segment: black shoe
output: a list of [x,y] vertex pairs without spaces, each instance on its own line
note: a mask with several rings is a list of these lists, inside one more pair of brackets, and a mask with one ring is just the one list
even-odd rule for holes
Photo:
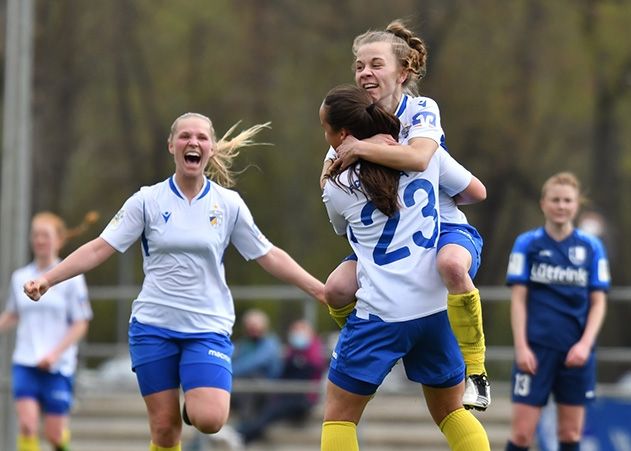
[[477,374],[468,376],[465,383],[465,391],[463,397],[463,406],[467,409],[473,409],[481,411],[485,411],[491,403],[490,386],[489,382],[485,374]]
[[192,424],[187,414],[186,405],[184,401],[182,408],[182,419],[185,424],[189,426],[192,426]]

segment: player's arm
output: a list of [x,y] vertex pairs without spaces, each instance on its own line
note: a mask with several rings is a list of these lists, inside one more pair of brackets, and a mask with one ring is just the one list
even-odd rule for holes
[[323,164],[323,166],[320,177],[320,185],[321,189],[324,189],[324,187],[330,173],[331,168],[334,160],[326,159]]
[[580,339],[569,351],[566,360],[566,365],[571,367],[582,366],[585,364],[592,350],[605,318],[606,310],[606,295],[604,291],[599,290],[591,292],[589,296],[590,302],[590,308],[588,314],[584,331]]
[[296,286],[304,291],[316,299],[323,304],[326,304],[324,294],[324,284],[309,273],[303,268],[288,254],[283,250],[275,246],[273,246],[268,253],[256,259],[256,260],[263,269],[278,279]]
[[13,328],[18,324],[19,318],[17,314],[13,312],[5,311],[0,315],[0,333]]
[[486,188],[485,186],[477,177],[473,176],[467,188],[454,197],[455,202],[459,205],[464,205],[473,204],[485,200],[487,195]]
[[34,301],[38,301],[43,294],[51,287],[63,281],[88,271],[99,265],[112,255],[116,250],[101,237],[97,238],[81,246],[67,257],[61,262],[36,280],[31,280],[25,283],[24,288],[25,293]]
[[334,169],[343,170],[360,158],[375,163],[398,170],[420,172],[425,171],[438,147],[438,143],[432,139],[421,137],[411,139],[408,145],[401,145],[388,135],[377,135],[364,140],[359,140],[349,135],[336,150],[338,157],[333,164]]
[[513,284],[511,290],[511,322],[516,359],[516,363],[519,369],[534,375],[538,366],[536,360],[528,344],[527,334],[526,330],[527,314],[526,306],[528,289],[526,285],[518,284]]
[[55,363],[68,348],[83,338],[87,332],[89,324],[89,320],[81,319],[83,320],[77,320],[72,323],[64,337],[62,339],[52,351],[38,362],[37,366],[42,369],[46,370],[50,370]]

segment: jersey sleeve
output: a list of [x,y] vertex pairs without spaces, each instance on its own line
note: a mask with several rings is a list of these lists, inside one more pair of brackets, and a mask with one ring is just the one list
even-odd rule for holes
[[341,211],[339,206],[337,205],[339,196],[343,195],[342,189],[334,185],[328,181],[325,185],[322,196],[323,201],[325,205],[329,220],[332,225],[334,230],[337,235],[345,235],[348,223]]
[[530,242],[529,234],[521,234],[516,240],[509,257],[506,281],[508,285],[519,284],[526,284],[529,280],[530,264],[528,260],[528,256],[527,249]]
[[415,112],[411,119],[410,128],[408,134],[408,141],[417,138],[428,138],[433,140],[440,146],[442,142],[444,134],[441,124],[439,107],[437,103],[432,99],[425,97],[414,99],[417,103]]
[[592,238],[593,256],[590,271],[590,276],[589,287],[590,291],[602,290],[607,291],[610,286],[610,277],[609,264],[606,251],[601,241],[594,237]]
[[250,260],[258,258],[268,253],[273,245],[263,234],[256,225],[249,209],[241,197],[235,193],[236,207],[236,217],[233,229],[230,236],[230,240],[237,250],[246,260]]
[[138,240],[144,230],[145,222],[145,201],[142,190],[137,192],[125,202],[123,206],[110,221],[100,236],[119,252],[125,252],[132,244]]
[[69,284],[67,288],[67,295],[68,315],[71,322],[92,319],[93,313],[89,302],[88,291],[86,281],[84,275],[80,275],[68,280]]
[[326,154],[324,161],[331,161],[336,159],[337,158],[337,154],[335,150],[332,146],[330,146]]
[[452,157],[444,148],[439,147],[436,154],[440,160],[440,166],[439,183],[440,189],[452,197],[465,190],[472,180],[472,174]]

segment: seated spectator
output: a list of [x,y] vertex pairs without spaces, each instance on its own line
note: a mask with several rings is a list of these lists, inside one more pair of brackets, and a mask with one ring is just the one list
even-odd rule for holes
[[269,319],[266,313],[257,309],[251,309],[245,312],[242,322],[244,337],[235,341],[235,348],[232,359],[233,378],[277,378],[282,368],[282,353],[280,341],[277,336],[269,331]]
[[[279,379],[292,380],[320,381],[326,365],[323,343],[306,320],[296,320],[290,327],[288,334],[288,342],[285,355],[283,369]],[[254,417],[241,423],[237,429],[246,444],[262,437],[269,425],[283,419],[304,420],[311,412],[318,401],[319,392],[316,390],[312,392],[290,393],[281,393],[269,396],[261,411]]]
[[[244,313],[242,321],[243,337],[235,341],[235,349],[232,360],[233,377],[236,379],[241,378],[255,378],[274,379],[278,377],[282,369],[282,347],[279,338],[273,333],[269,331],[269,318],[266,313],[258,309],[250,309]],[[260,393],[252,393],[234,392],[231,399],[231,409],[241,417],[256,416],[265,401],[265,395]]]

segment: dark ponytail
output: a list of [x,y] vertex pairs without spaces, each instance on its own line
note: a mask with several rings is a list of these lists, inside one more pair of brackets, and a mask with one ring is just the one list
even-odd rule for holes
[[[346,129],[351,135],[360,140],[379,134],[389,134],[397,141],[400,128],[400,123],[397,117],[389,113],[373,101],[369,94],[364,90],[354,85],[342,85],[332,89],[325,98],[323,104],[326,111],[327,121],[334,130]],[[389,217],[395,214],[399,210],[398,193],[400,171],[367,161],[362,160],[355,163],[348,168],[348,178],[346,186],[339,179],[341,173],[335,173],[330,175],[331,180],[337,185],[350,191],[357,189],[373,202],[376,208]],[[360,181],[358,189],[355,183],[356,179]]]

